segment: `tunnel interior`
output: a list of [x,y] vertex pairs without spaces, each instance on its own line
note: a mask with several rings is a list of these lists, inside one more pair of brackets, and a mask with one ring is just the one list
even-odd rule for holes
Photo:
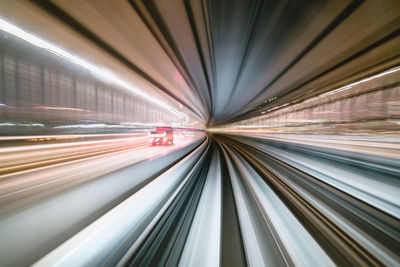
[[400,266],[400,48],[400,2],[396,0],[297,0],[277,1],[249,0],[68,0],[35,0],[31,1],[0,1],[0,237],[0,266],[368,266]]

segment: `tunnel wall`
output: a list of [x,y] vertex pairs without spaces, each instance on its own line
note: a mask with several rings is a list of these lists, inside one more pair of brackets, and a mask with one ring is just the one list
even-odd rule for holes
[[40,48],[34,47],[19,39],[0,31],[0,122],[5,124],[33,122],[40,123],[52,123],[63,124],[85,122],[118,124],[122,123],[141,124],[159,123],[172,124],[182,120],[178,116],[140,97],[127,93],[113,85],[101,80],[83,68],[69,62]]
[[224,126],[228,128],[253,129],[255,128],[274,131],[289,132],[295,131],[305,132],[309,131],[311,132],[320,131],[324,133],[357,132],[399,132],[400,106],[400,80],[399,67],[397,67],[336,89],[332,91],[296,104],[268,112],[264,115],[258,116]]

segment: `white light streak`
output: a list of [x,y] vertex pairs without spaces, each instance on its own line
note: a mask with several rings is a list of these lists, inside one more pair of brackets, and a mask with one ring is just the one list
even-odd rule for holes
[[46,50],[64,59],[80,66],[88,70],[101,79],[109,82],[110,81],[151,102],[177,115],[180,119],[184,119],[188,120],[186,114],[180,112],[169,105],[158,99],[147,94],[134,86],[130,83],[120,78],[114,73],[108,69],[100,66],[97,66],[59,47],[58,46],[40,38],[31,33],[27,32],[15,25],[1,18],[0,19],[0,30],[2,30],[26,41],[31,44]]
[[327,96],[330,95],[350,89],[355,86],[372,80],[386,75],[391,73],[396,72],[400,70],[400,66],[398,66],[393,68],[375,75],[365,78],[347,85],[328,92],[322,94],[307,100],[301,103],[305,103],[319,99]]
[[[330,95],[344,91],[345,91],[352,88],[357,85],[370,81],[375,79],[395,72],[400,71],[400,66],[398,66],[380,73],[360,80],[344,86],[328,92],[322,94],[303,101],[298,104],[303,104],[323,98]],[[267,112],[270,112],[284,107],[289,105],[291,103],[287,103],[267,110]],[[286,110],[287,109],[281,109],[282,112]]]

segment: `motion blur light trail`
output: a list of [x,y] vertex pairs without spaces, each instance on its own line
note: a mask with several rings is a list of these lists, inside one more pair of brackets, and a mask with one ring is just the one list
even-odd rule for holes
[[[181,138],[176,138],[174,146],[164,146],[150,147],[147,141],[141,148],[136,147],[73,160],[68,159],[61,163],[42,166],[0,176],[0,231],[2,238],[0,242],[2,263],[9,265],[29,265],[66,239],[79,231],[87,225],[145,185],[156,175],[187,153],[203,138],[203,134]],[[119,143],[111,142],[118,149]],[[20,257],[21,253],[25,257]]]
[[155,0],[95,1],[21,0],[17,1],[0,1],[0,266],[234,266],[400,266],[400,0],[253,1],[211,0]]
[[[229,233],[239,238],[232,238],[242,249],[242,261],[252,266],[277,265],[354,265],[373,264],[396,265],[399,260],[397,248],[400,241],[399,220],[399,197],[393,194],[380,195],[381,191],[396,190],[400,187],[397,178],[400,170],[397,165],[386,168],[391,162],[382,161],[381,165],[367,166],[354,162],[355,155],[336,157],[332,151],[326,159],[330,163],[331,169],[318,167],[310,168],[305,167],[318,151],[318,147],[309,146],[307,150],[294,149],[281,152],[272,149],[272,145],[282,148],[282,144],[267,139],[215,136],[213,141],[208,140],[151,182],[37,262],[36,266],[101,264],[110,265],[196,265],[202,263],[213,266],[226,263],[222,255],[228,240],[221,240],[224,221],[231,218],[221,211],[226,208],[223,201],[230,193],[233,198],[238,226],[237,231]],[[340,173],[344,171],[355,173],[356,168],[369,168],[367,172],[357,171],[360,183],[349,185]],[[287,159],[288,152],[293,157],[300,153],[304,154],[295,163]],[[231,183],[232,190],[221,189],[220,184]],[[345,161],[351,161],[353,165],[346,167]]]
[[[308,145],[298,136],[284,139],[242,135],[217,135],[202,141],[202,133],[191,137],[188,133],[185,137],[176,137],[174,146],[142,147],[51,165],[0,176],[0,233],[4,238],[0,245],[4,264],[23,265],[33,263],[37,266],[62,265],[179,265],[183,266],[202,264],[213,266],[231,264],[231,253],[236,252],[237,265],[247,264],[252,266],[269,265],[340,265],[373,264],[396,265],[399,260],[397,248],[400,241],[400,199],[396,193],[400,187],[398,178],[400,173],[398,157],[384,157],[344,148],[342,143],[322,142]],[[58,152],[59,146],[70,147],[90,143],[96,144],[85,149],[100,149],[95,145],[105,143],[118,147],[120,140],[127,140],[123,134],[117,138],[98,141],[79,141],[68,143],[28,146],[34,154],[37,146],[46,146]],[[226,235],[223,228],[227,223],[239,225]],[[141,134],[136,134],[140,136],[127,139],[132,142],[142,139]],[[392,140],[391,154],[397,144]],[[351,144],[349,136],[345,141]],[[359,140],[352,145],[357,147]]]
[[85,60],[78,57],[66,51],[61,48],[27,32],[16,26],[0,18],[0,30],[7,32],[16,36],[34,45],[49,51],[54,54],[72,62],[73,63],[83,67],[102,79],[103,79],[109,82],[111,81],[124,88],[126,88],[136,94],[143,97],[148,100],[169,111],[173,112],[177,115],[183,118],[187,115],[179,112],[165,103],[156,98],[149,95],[121,79],[109,70],[103,68],[90,63]]
[[[2,174],[14,172],[43,166],[75,160],[87,157],[91,157],[103,154],[125,150],[148,145],[148,139],[146,134],[137,134],[136,135],[116,136],[120,138],[114,139],[98,140],[94,141],[76,142],[69,143],[65,142],[55,144],[27,145],[0,148],[0,158],[1,162],[0,167],[0,175]],[[50,137],[37,137],[35,138],[26,139],[28,142],[47,141],[55,140],[59,141],[61,139],[54,139]],[[67,139],[68,140],[74,139],[72,137]]]

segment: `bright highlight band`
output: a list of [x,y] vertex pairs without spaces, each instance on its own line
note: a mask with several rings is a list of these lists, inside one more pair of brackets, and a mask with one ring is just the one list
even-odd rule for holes
[[120,78],[113,72],[105,68],[97,66],[55,45],[32,34],[23,30],[17,26],[10,23],[1,18],[0,19],[0,30],[4,31],[24,40],[36,46],[46,50],[56,55],[82,67],[88,70],[100,78],[105,80],[110,81],[151,102],[177,115],[182,119],[188,120],[187,115],[175,109],[169,105],[160,100],[149,95],[144,92],[133,86],[128,82]]

